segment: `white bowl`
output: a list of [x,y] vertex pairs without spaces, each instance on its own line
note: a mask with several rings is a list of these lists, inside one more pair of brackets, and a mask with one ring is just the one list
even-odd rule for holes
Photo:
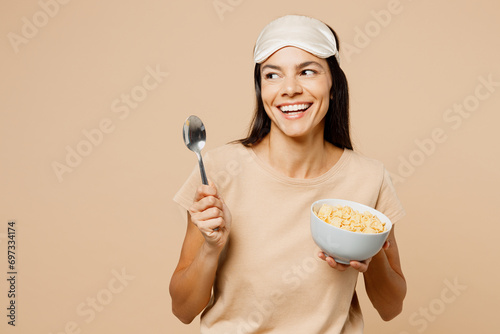
[[[356,202],[339,199],[324,199],[314,202],[311,206],[311,213],[310,226],[313,239],[322,251],[328,255],[334,258],[337,263],[349,264],[351,260],[362,261],[372,257],[380,251],[386,240],[392,227],[391,221],[382,213],[368,206]],[[324,203],[333,206],[339,205],[344,206],[348,206],[361,213],[368,211],[379,218],[382,223],[385,223],[385,231],[381,233],[365,233],[348,231],[334,226],[325,222],[319,218],[315,214]]]

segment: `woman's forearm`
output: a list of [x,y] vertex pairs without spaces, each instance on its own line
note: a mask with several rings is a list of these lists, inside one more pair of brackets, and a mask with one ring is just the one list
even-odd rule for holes
[[172,301],[172,308],[174,315],[178,317],[182,322],[188,324],[204,309],[209,302],[217,268],[220,251],[212,249],[205,243],[203,243],[192,263],[188,266],[184,268],[178,268],[172,277],[169,288]]
[[377,310],[383,320],[388,321],[392,319],[401,313],[403,303],[406,293],[406,282],[399,266],[399,259],[396,248],[395,252],[390,248],[381,251],[373,257],[370,263],[368,271],[364,273],[364,280],[367,293],[373,305]]

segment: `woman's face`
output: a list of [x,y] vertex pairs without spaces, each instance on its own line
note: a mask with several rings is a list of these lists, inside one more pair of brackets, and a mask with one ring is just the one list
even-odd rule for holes
[[321,133],[322,136],[324,129],[324,118],[328,110],[332,80],[327,61],[296,47],[286,47],[277,51],[261,64],[261,94],[264,107],[273,124],[271,131],[276,130],[290,137],[299,138]]

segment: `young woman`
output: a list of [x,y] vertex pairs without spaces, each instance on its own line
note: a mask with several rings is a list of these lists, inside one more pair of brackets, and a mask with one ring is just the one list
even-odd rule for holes
[[363,321],[355,290],[358,274],[363,272],[367,294],[383,320],[390,320],[400,313],[406,289],[393,228],[383,249],[371,259],[362,262],[351,261],[350,265],[343,265],[324,255],[314,243],[309,231],[309,209],[314,201],[324,198],[340,198],[355,201],[373,207],[387,215],[395,224],[405,213],[398,199],[388,173],[381,163],[353,151],[349,135],[348,100],[347,82],[338,62],[337,36],[325,23],[309,17],[290,15],[274,20],[261,32],[255,47],[255,82],[257,106],[249,137],[210,151],[205,162],[210,179],[216,181],[206,185],[200,185],[199,173],[196,169],[176,195],[174,200],[188,210],[187,230],[178,265],[169,284],[174,313],[182,322],[189,323],[201,312],[201,333],[363,333]]

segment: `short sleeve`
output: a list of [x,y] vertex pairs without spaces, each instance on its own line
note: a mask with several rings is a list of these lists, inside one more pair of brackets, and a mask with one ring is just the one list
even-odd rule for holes
[[174,196],[173,200],[187,210],[192,205],[197,188],[202,184],[202,183],[200,174],[197,163],[191,173],[185,182],[177,192]]
[[396,191],[389,174],[387,170],[384,167],[384,174],[377,201],[375,209],[383,213],[390,219],[392,223],[395,223],[402,218],[406,214],[404,209],[396,193]]

